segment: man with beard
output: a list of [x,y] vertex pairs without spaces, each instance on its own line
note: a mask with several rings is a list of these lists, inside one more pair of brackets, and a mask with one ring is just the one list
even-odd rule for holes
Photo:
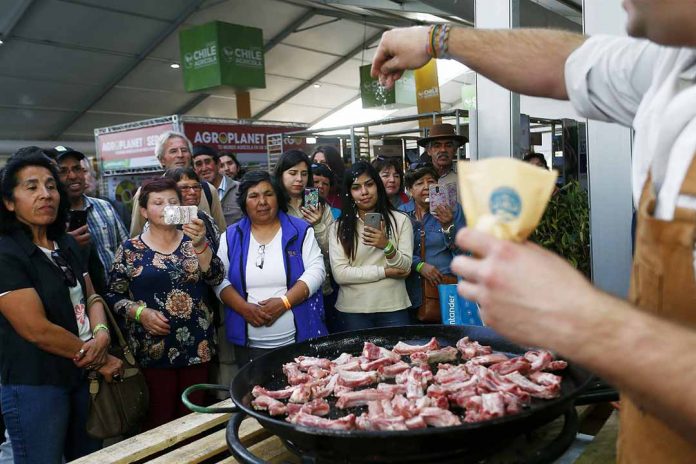
[[563,259],[534,244],[503,241],[473,229],[463,229],[457,235],[457,245],[472,255],[455,257],[451,269],[465,279],[458,284],[460,294],[479,303],[486,323],[517,343],[548,347],[592,370],[620,389],[622,398],[618,455],[619,463],[696,463],[696,372],[693,368],[696,345],[696,252],[696,19],[696,3],[692,0],[622,0],[628,15],[627,31],[633,37],[585,36],[546,29],[520,29],[500,30],[461,28],[445,25],[385,31],[372,64],[372,75],[390,88],[406,69],[420,68],[434,57],[455,59],[511,91],[536,96],[570,100],[578,112],[593,119],[616,122],[635,129],[632,158],[633,195],[637,210],[636,244],[628,303],[597,289]]
[[220,157],[217,151],[208,146],[202,145],[198,145],[193,148],[192,158],[193,168],[202,181],[206,181],[216,188],[219,196],[225,221],[228,226],[238,221],[242,216],[242,212],[237,200],[238,198],[239,182],[223,174],[221,167]]
[[454,169],[454,162],[457,157],[457,152],[460,146],[464,145],[467,141],[466,137],[457,134],[453,125],[449,124],[436,124],[431,127],[427,137],[418,140],[418,145],[425,148],[428,155],[439,177],[438,180],[438,185],[457,184],[457,175]]

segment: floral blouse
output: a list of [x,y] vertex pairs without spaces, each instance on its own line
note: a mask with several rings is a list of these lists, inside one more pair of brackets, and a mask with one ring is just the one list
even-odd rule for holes
[[[150,249],[139,236],[125,241],[117,251],[109,279],[106,301],[125,322],[120,324],[125,330],[128,342],[141,367],[166,368],[184,367],[210,361],[214,351],[214,336],[213,311],[206,303],[210,286],[218,285],[223,279],[224,269],[220,259],[214,254],[207,273],[202,273],[190,238],[184,236],[178,248],[172,254],[163,254]],[[171,332],[166,336],[151,335],[143,326],[126,316],[128,306],[134,302],[162,312],[168,320]]]

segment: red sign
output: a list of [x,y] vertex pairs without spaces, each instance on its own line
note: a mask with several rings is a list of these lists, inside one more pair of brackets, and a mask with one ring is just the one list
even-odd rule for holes
[[[184,132],[194,145],[207,145],[219,151],[229,151],[237,153],[267,153],[266,136],[270,134],[286,133],[302,130],[302,127],[295,127],[260,125],[218,124],[190,123],[184,122]],[[286,137],[284,141],[284,149],[304,149],[305,137]]]
[[123,167],[159,166],[155,153],[156,144],[160,134],[169,130],[176,130],[173,123],[165,124],[98,135],[96,141],[97,155],[104,163],[105,169],[111,165]]

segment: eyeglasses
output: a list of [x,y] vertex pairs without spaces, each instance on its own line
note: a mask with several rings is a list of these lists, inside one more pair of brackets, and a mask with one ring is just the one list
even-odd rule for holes
[[259,246],[257,253],[256,265],[259,269],[263,269],[265,258],[265,249],[266,245],[264,244]]
[[77,280],[74,272],[65,258],[57,251],[51,251],[51,257],[57,266],[61,268],[64,277],[64,281],[68,287],[73,287],[77,284]]
[[192,186],[179,186],[179,190],[184,191],[189,191],[187,190],[195,191],[199,191],[202,189],[201,185],[196,185]]

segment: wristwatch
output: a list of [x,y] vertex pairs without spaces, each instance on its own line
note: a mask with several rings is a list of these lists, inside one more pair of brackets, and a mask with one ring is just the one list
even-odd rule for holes
[[443,227],[442,232],[450,236],[454,229],[454,224],[450,224],[450,226],[445,229]]

